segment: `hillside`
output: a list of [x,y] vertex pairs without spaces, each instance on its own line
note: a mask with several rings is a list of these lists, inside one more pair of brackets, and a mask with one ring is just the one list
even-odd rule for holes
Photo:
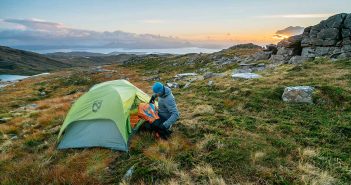
[[[351,65],[351,60],[332,61],[326,58],[316,59],[299,65],[287,64],[258,72],[263,78],[250,80],[236,80],[227,75],[214,77],[205,80],[206,71],[217,72],[227,74],[241,66],[237,63],[223,65],[214,61],[226,62],[225,53],[173,56],[162,56],[152,55],[133,59],[123,65],[113,65],[105,67],[106,71],[98,73],[77,70],[54,73],[46,77],[37,77],[19,82],[14,86],[7,87],[0,92],[2,98],[0,116],[4,121],[0,125],[0,148],[1,152],[0,165],[2,184],[45,184],[52,183],[81,184],[105,184],[118,183],[129,168],[133,165],[135,170],[131,179],[132,183],[190,184],[194,183],[207,184],[241,183],[266,184],[281,183],[306,184],[345,184],[350,181],[350,142]],[[175,80],[174,75],[181,72],[198,72],[197,80],[193,80],[187,88],[173,88],[182,117],[174,127],[174,136],[168,141],[157,140],[147,133],[139,133],[132,138],[129,154],[105,149],[93,149],[56,151],[56,139],[58,131],[72,102],[89,89],[93,84],[114,79],[127,79],[150,95],[154,76],[158,76],[164,82],[177,82],[183,87],[189,80]],[[280,100],[285,86],[310,85],[317,89],[313,104],[290,104]],[[243,48],[231,49],[231,58],[242,57]],[[250,51],[245,48],[246,58]],[[259,63],[269,63],[269,61],[259,61]],[[212,81],[212,85],[208,85],[208,80]],[[42,91],[46,92],[43,97]]]
[[64,68],[71,67],[71,65],[55,60],[49,58],[39,54],[31,52],[9,48],[9,47],[0,46],[0,74],[10,74],[29,75],[33,75],[41,73],[48,72],[56,70],[61,70]]
[[75,52],[63,53],[57,52],[59,53],[52,53],[44,55],[50,58],[76,67],[82,67],[97,66],[111,64],[117,64],[122,63],[135,56],[134,54],[127,54],[109,55],[93,53],[85,52]]

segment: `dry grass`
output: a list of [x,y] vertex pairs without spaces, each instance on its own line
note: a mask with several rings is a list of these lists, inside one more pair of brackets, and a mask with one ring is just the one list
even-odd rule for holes
[[197,105],[192,113],[193,116],[197,116],[204,115],[214,114],[215,112],[212,106],[208,105]]

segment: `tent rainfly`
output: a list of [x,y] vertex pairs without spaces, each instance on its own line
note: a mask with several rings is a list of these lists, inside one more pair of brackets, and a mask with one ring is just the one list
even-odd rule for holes
[[[151,99],[147,94],[126,80],[115,80],[101,83],[94,86],[77,100],[71,108],[67,115],[58,135],[58,149],[97,147],[103,147],[113,149],[115,150],[128,151],[128,141],[131,136],[134,129],[131,128],[130,119],[130,112],[133,106],[135,106],[136,102],[147,102]],[[135,131],[141,124],[140,122],[135,128]]]

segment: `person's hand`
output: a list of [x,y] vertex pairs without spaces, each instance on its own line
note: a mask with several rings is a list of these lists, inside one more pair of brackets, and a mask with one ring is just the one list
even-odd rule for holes
[[150,103],[154,104],[155,103],[156,95],[152,95],[152,96],[149,102]]

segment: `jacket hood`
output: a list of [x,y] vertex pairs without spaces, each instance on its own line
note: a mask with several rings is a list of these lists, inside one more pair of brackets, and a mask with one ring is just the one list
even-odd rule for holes
[[163,93],[161,97],[165,97],[171,94],[171,89],[168,87],[164,86],[164,95]]

